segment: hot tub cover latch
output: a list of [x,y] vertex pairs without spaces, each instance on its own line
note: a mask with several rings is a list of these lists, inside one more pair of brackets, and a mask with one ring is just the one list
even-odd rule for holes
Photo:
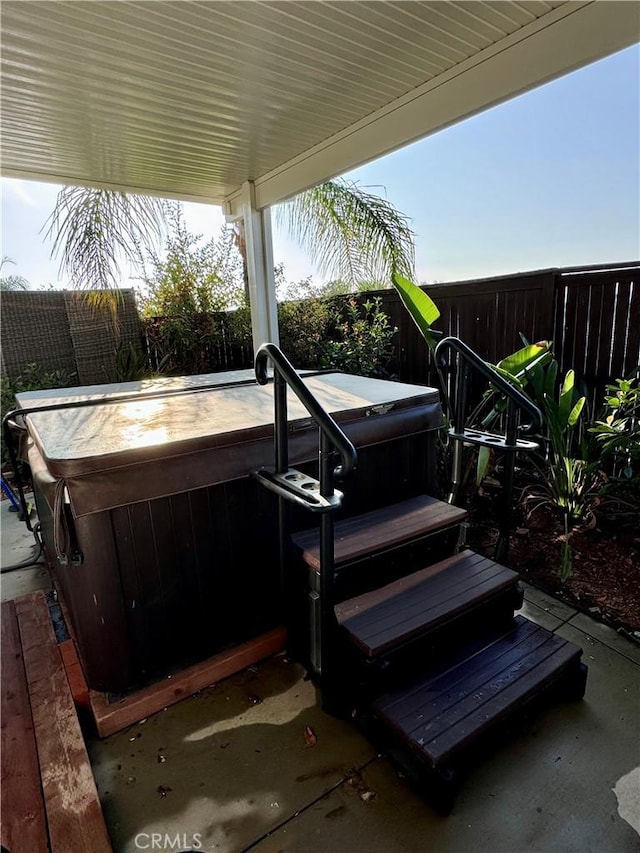
[[56,482],[54,495],[53,522],[53,542],[56,558],[61,565],[66,565],[70,562],[74,565],[81,565],[84,560],[82,551],[78,548],[74,529],[70,516],[70,505],[65,480],[61,479]]

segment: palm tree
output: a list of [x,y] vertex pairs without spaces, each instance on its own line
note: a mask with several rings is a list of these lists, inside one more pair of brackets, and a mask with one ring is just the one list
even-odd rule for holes
[[135,268],[140,269],[145,251],[151,251],[156,247],[164,232],[165,222],[165,204],[161,199],[101,189],[81,187],[65,187],[59,192],[54,210],[45,224],[46,236],[53,238],[52,256],[61,256],[61,269],[68,274],[74,287],[94,291],[92,303],[116,309],[119,300],[118,285],[121,279],[120,264],[123,260],[129,261]]
[[339,178],[316,185],[278,207],[278,214],[287,224],[291,234],[314,260],[320,271],[329,277],[353,285],[364,283],[388,285],[394,272],[411,279],[414,267],[414,244],[408,218],[384,198],[367,192],[356,183]]
[[[27,279],[22,276],[14,275],[0,276],[0,291],[25,291],[29,289],[29,283]],[[0,262],[0,272],[6,264],[14,264],[15,262],[9,256],[3,256]]]
[[[406,217],[384,199],[366,192],[355,183],[337,179],[317,185],[281,206],[281,213],[291,232],[309,252],[323,272],[352,284],[364,281],[379,283],[388,282],[394,272],[411,277],[413,270],[413,236]],[[68,187],[59,192],[54,211],[46,222],[46,235],[54,238],[52,255],[61,255],[61,266],[69,275],[75,287],[95,290],[98,296],[92,301],[112,307],[117,306],[117,286],[120,276],[119,260],[124,258],[140,269],[146,251],[153,251],[163,232],[167,206],[159,199],[99,189]],[[237,231],[237,243],[245,264],[243,232],[241,226]]]

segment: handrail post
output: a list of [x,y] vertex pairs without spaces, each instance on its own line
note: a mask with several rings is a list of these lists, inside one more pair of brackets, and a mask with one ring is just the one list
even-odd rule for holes
[[[334,609],[334,527],[333,512],[336,508],[335,480],[344,478],[354,470],[357,462],[356,449],[342,430],[314,397],[283,353],[273,343],[264,343],[256,354],[255,366],[256,378],[259,384],[266,385],[269,379],[267,371],[268,361],[272,362],[274,369],[275,424],[274,435],[277,475],[285,475],[288,470],[288,426],[286,402],[287,386],[291,389],[317,424],[319,429],[319,496],[326,501],[321,517],[320,536],[319,623],[317,627],[317,644],[312,641],[311,664],[319,681],[323,707],[336,713],[340,712],[339,680],[335,663],[335,643],[337,624]],[[279,548],[283,602],[287,627],[291,628],[294,604],[292,586],[289,579],[289,564],[287,544],[287,509],[284,504],[285,498],[279,493]]]
[[[335,695],[336,683],[333,662],[335,637],[334,588],[335,563],[334,550],[334,512],[326,512],[321,515],[320,536],[320,655],[318,666],[323,708],[328,711],[339,704],[339,697]],[[329,498],[333,496],[335,475],[334,453],[328,436],[320,429],[319,444],[319,468],[320,492],[323,497]]]
[[[455,403],[455,409],[453,413],[453,422],[456,430],[460,431],[464,429],[468,395],[469,367],[462,354],[457,353],[458,367],[456,380]],[[453,504],[457,499],[462,482],[463,450],[461,443],[456,441],[453,450],[453,465],[451,490],[449,496],[449,502]]]
[[285,473],[288,468],[288,423],[287,400],[287,384],[280,371],[274,370],[274,393],[275,415],[274,437],[275,443],[275,465],[277,473]]
[[[500,562],[506,559],[509,543],[509,535],[511,530],[512,510],[512,502],[514,483],[515,453],[510,451],[505,455],[503,481],[503,507],[499,527],[499,536],[495,551],[495,559]],[[505,437],[508,444],[515,445],[518,433],[517,426],[517,410],[513,400],[508,397],[506,412]]]
[[[279,371],[274,370],[274,437],[275,467],[277,473],[285,473],[288,469],[288,422],[287,399],[287,385],[286,381]],[[289,575],[287,540],[288,518],[288,508],[284,497],[278,497],[278,551],[280,582],[284,623],[290,626],[293,606],[291,585]]]

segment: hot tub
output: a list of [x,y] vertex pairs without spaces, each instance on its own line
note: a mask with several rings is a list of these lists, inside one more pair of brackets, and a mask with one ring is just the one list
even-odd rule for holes
[[[231,373],[19,394],[21,407],[61,405],[54,411],[28,413],[29,457],[45,545],[60,594],[64,599],[89,686],[99,691],[125,692],[264,632],[279,623],[276,500],[250,477],[251,470],[273,463],[273,387],[257,385],[249,370]],[[433,492],[433,437],[442,420],[438,396],[434,389],[336,373],[305,375],[305,383],[359,449],[357,473],[345,485],[343,513],[352,514],[420,493]],[[318,429],[291,392],[289,396],[290,463],[313,472],[317,455]],[[301,511],[293,513],[293,529],[312,526],[315,520]],[[98,401],[88,408],[63,408],[74,400]],[[129,399],[107,406],[103,400],[125,392]],[[150,392],[160,392],[150,399],[139,399]]]

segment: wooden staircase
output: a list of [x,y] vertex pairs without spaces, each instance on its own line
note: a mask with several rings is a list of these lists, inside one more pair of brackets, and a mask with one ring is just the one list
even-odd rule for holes
[[[257,352],[256,367],[258,382],[267,382],[267,361],[274,365],[276,467],[253,472],[258,481],[278,496],[284,612],[291,638],[290,653],[304,663],[319,689],[324,710],[352,719],[402,770],[406,776],[443,814],[450,812],[458,780],[481,747],[505,734],[507,724],[550,695],[579,699],[584,693],[587,673],[579,648],[515,613],[523,601],[517,573],[497,561],[460,548],[464,540],[465,511],[424,494],[356,517],[334,522],[333,515],[343,496],[333,488],[335,477],[345,478],[356,465],[356,452],[346,435],[318,404],[280,350],[268,343]],[[318,424],[320,441],[319,480],[288,467],[286,388],[292,389]],[[507,449],[512,460],[518,448],[515,406],[520,404],[536,421],[536,409],[496,374],[490,380],[509,396]],[[320,526],[288,537],[286,503],[293,502],[320,516]],[[465,358],[479,358],[463,347]],[[293,560],[287,541],[293,538]]]
[[[457,782],[478,747],[542,695],[555,691],[579,699],[585,690],[586,668],[580,663],[581,649],[513,612],[523,604],[517,572],[468,549],[371,590],[335,604],[336,658],[342,661],[343,671],[323,687],[338,694],[327,704],[331,711],[350,716],[382,747],[443,814],[450,811]],[[366,577],[366,561],[380,554],[409,547],[465,519],[465,512],[435,499],[424,496],[335,524],[336,570],[341,573],[356,564]],[[317,529],[293,536],[301,559],[312,572],[319,572]]]

